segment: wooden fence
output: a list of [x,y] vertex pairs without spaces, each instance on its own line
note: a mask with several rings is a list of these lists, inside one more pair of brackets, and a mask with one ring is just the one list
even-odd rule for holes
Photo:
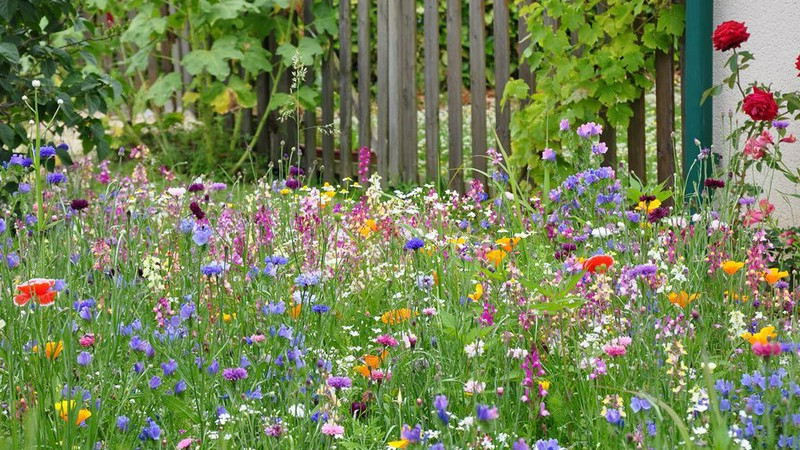
[[[493,0],[492,11],[488,11],[484,0],[425,0],[421,15],[414,0],[354,0],[339,2],[338,45],[321,59],[321,102],[319,111],[305,110],[299,137],[295,123],[280,123],[276,116],[258,139],[257,151],[277,161],[285,149],[297,146],[304,150],[303,165],[308,169],[321,168],[322,178],[328,181],[355,175],[357,164],[355,149],[369,146],[377,157],[375,168],[391,184],[436,181],[463,191],[465,168],[476,169],[469,174],[482,179],[487,166],[487,147],[496,134],[498,144],[510,151],[510,110],[499,102],[510,76],[524,80],[534,89],[536,79],[520,56],[529,42],[525,21],[509,8],[510,0]],[[656,133],[658,180],[670,182],[675,174],[673,140],[675,109],[674,88],[675,82],[674,53],[658,52],[655,56]],[[646,177],[645,91],[631,104],[634,113],[627,130],[628,166],[643,181]],[[258,108],[246,116],[241,128],[246,133],[252,133],[269,100],[269,78],[264,73],[257,82]],[[467,99],[462,71],[465,53],[469,67],[470,147],[471,161],[464,161],[463,108]],[[610,147],[604,163],[615,167],[617,163],[617,130],[606,124],[602,138]],[[419,170],[417,112],[424,110],[424,172]],[[177,61],[189,51],[186,42],[179,39],[160,47]],[[487,86],[486,42],[490,37],[494,47],[494,86]],[[442,150],[439,141],[441,127],[447,127],[447,177],[440,179]],[[302,20],[309,27],[313,23],[312,0],[304,0]],[[158,68],[154,57],[149,72],[153,81],[159,70],[182,70],[167,63]],[[468,8],[468,41],[462,41],[462,8]],[[320,127],[330,126],[338,116],[338,147],[333,133],[320,131]],[[289,78],[285,75],[278,83],[279,92],[289,92]],[[445,20],[446,45],[440,46],[440,23]],[[494,111],[488,111],[487,90],[494,92]],[[487,114],[494,114],[496,130],[487,130]],[[447,124],[439,124],[440,110],[446,105]],[[275,51],[276,41],[269,37],[264,44],[270,50]],[[446,63],[445,78],[439,79],[441,61]],[[492,12],[493,24],[486,25],[487,12]],[[444,2],[447,15],[440,17],[439,8]],[[511,74],[512,58],[521,62]],[[338,111],[334,111],[336,91],[339,97]],[[372,24],[376,25],[377,39],[371,34]],[[541,26],[556,27],[554,20]],[[418,67],[418,51],[424,67]],[[315,84],[313,74],[305,82]],[[440,91],[443,86],[445,90],[444,101]]]

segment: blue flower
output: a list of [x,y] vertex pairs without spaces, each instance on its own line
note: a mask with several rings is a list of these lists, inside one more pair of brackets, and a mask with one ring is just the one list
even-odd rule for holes
[[122,415],[117,417],[116,422],[116,426],[119,430],[123,432],[127,432],[129,430],[129,426],[130,420],[127,416]]
[[321,273],[317,271],[314,272],[302,273],[297,276],[294,281],[297,286],[303,288],[316,285],[320,283]]
[[330,307],[326,305],[322,304],[312,306],[312,311],[316,313],[323,314],[329,311]]
[[85,351],[82,351],[77,357],[77,363],[82,366],[86,366],[90,364],[91,363],[93,358],[91,354]]
[[177,395],[183,393],[187,388],[187,383],[183,380],[179,380],[175,385],[174,389],[174,393]]
[[209,276],[215,276],[219,275],[223,272],[223,268],[221,265],[214,263],[201,267],[201,271],[204,275]]
[[50,146],[42,146],[39,150],[39,157],[42,159],[47,159],[56,155],[56,150],[54,147]]
[[51,173],[46,176],[46,179],[47,183],[52,184],[59,184],[67,181],[67,178],[65,174],[58,172],[54,173]]
[[138,437],[141,441],[151,440],[155,441],[159,439],[161,432],[160,427],[153,420],[148,417],[146,420],[148,424],[144,426]]
[[33,162],[30,158],[20,154],[13,154],[10,158],[6,164],[5,162],[5,167],[18,166],[26,168],[31,166]]
[[7,226],[5,220],[2,218],[0,218],[0,234],[2,234],[7,230]]
[[149,383],[149,387],[152,389],[156,389],[161,386],[162,381],[160,377],[158,376],[154,376],[150,379]]
[[196,245],[201,246],[206,245],[212,235],[213,231],[209,225],[205,224],[199,224],[194,227],[193,234],[192,238]]
[[170,359],[168,362],[164,363],[161,364],[161,367],[165,376],[169,376],[173,374],[174,374],[177,369],[178,365],[176,361],[174,359]]
[[607,421],[611,424],[621,424],[621,418],[622,420],[620,412],[616,409],[612,408],[607,410],[605,417]]
[[185,218],[183,219],[182,219],[178,227],[179,231],[184,234],[188,234],[188,233],[192,232],[195,224],[194,220],[190,218]]
[[650,402],[646,398],[632,397],[630,406],[633,412],[637,413],[642,410],[650,410],[651,406]]
[[407,242],[404,247],[405,250],[409,250],[413,251],[417,250],[421,248],[425,245],[424,241],[420,238],[414,237],[407,241]]
[[536,441],[534,445],[536,450],[560,450],[561,448],[557,440],[555,439],[550,439],[548,440],[540,440]]

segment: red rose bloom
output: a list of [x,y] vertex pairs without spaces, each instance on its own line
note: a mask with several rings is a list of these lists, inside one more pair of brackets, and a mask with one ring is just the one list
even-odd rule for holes
[[712,36],[712,41],[715,48],[720,51],[725,51],[737,48],[749,38],[749,34],[745,25],[743,22],[727,21],[722,23],[717,27]]
[[[796,67],[799,72],[800,70],[800,55],[798,55],[795,66]],[[800,73],[798,73],[798,77],[800,77]]]
[[743,104],[743,111],[754,120],[771,121],[777,116],[778,106],[774,99],[773,94],[767,91],[764,91],[754,86],[754,91],[745,97]]
[[612,257],[608,255],[601,254],[593,256],[583,262],[583,269],[589,272],[594,273],[603,273],[609,268],[613,265],[614,261]]

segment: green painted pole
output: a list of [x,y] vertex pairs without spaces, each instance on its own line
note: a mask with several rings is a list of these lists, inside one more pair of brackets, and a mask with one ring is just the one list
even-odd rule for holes
[[702,190],[704,180],[709,174],[710,164],[702,164],[697,159],[700,150],[694,141],[698,140],[703,148],[710,148],[712,141],[712,101],[710,97],[701,105],[700,103],[703,93],[713,85],[712,66],[713,54],[711,37],[713,25],[713,0],[686,0],[685,19],[686,23],[685,36],[682,99],[683,111],[683,172],[687,197],[693,197],[698,189]]

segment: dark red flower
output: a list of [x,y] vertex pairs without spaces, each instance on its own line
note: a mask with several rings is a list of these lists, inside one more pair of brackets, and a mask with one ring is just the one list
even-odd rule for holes
[[725,51],[740,47],[742,43],[746,42],[750,36],[744,22],[728,21],[722,23],[717,27],[712,36],[712,41],[716,50]]
[[[800,55],[798,55],[795,65],[796,68],[799,72],[800,70]],[[800,77],[800,71],[798,74],[798,77]]]
[[197,202],[191,202],[190,205],[190,209],[193,214],[197,219],[197,220],[201,220],[206,217],[204,212],[198,204]]
[[202,183],[192,183],[188,188],[188,192],[199,192],[204,191],[205,187]]
[[83,199],[73,199],[70,204],[70,206],[73,210],[78,211],[82,210],[88,207],[89,206],[89,202],[87,200]]
[[608,255],[601,254],[593,256],[583,262],[583,269],[589,272],[594,273],[603,273],[609,268],[613,265],[614,261],[612,257]]
[[772,93],[755,87],[752,93],[746,96],[743,102],[743,111],[754,120],[771,121],[777,117],[778,110],[778,106]]
[[648,221],[651,223],[655,223],[668,216],[670,211],[664,207],[659,207],[649,212],[648,217]]
[[108,28],[113,27],[115,23],[115,19],[112,13],[110,12],[106,12],[105,17],[105,21]]
[[724,181],[719,179],[708,178],[704,181],[704,185],[709,188],[715,189],[719,188],[723,188],[725,186],[725,182]]

